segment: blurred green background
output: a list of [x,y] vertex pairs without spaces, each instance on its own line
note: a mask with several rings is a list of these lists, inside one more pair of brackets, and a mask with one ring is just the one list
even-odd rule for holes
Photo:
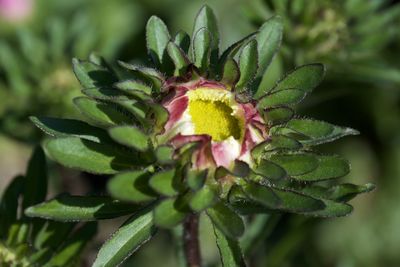
[[[102,55],[109,61],[133,59],[147,64],[144,32],[146,20],[154,14],[162,18],[173,33],[181,29],[191,33],[193,19],[202,4],[210,4],[219,19],[223,48],[256,29],[270,16],[277,14],[284,18],[285,32],[281,51],[263,81],[266,87],[292,68],[305,63],[321,62],[327,65],[326,79],[300,108],[299,114],[358,129],[362,135],[343,139],[330,146],[321,147],[322,151],[339,153],[349,159],[352,165],[352,173],[344,179],[356,183],[375,182],[378,190],[353,200],[355,210],[350,217],[328,220],[319,220],[290,215],[265,217],[261,225],[263,230],[259,240],[248,252],[252,266],[280,266],[395,267],[400,265],[400,130],[400,5],[399,1],[379,0],[217,0],[212,1],[158,0],[0,0],[0,178],[0,192],[13,176],[23,171],[33,145],[41,141],[42,135],[31,124],[28,117],[34,115],[73,117],[78,116],[71,103],[72,97],[78,94],[79,86],[73,75],[70,62],[73,57],[86,58],[92,51]],[[107,178],[78,173],[51,164],[51,196],[64,190],[79,195],[95,191],[102,192]],[[172,236],[165,232],[160,232],[155,241],[147,244],[123,266],[176,266]],[[206,266],[218,266],[217,252],[209,222],[202,217],[201,226],[202,252]],[[90,265],[100,245],[122,221],[103,221],[98,236],[84,253],[82,266]]]

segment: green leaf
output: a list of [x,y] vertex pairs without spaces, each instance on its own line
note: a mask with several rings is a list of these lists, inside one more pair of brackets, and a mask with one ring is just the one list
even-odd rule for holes
[[124,62],[120,61],[117,62],[123,67],[129,70],[131,70],[140,74],[147,79],[152,82],[154,90],[155,89],[160,89],[162,85],[165,80],[165,78],[159,71],[155,69],[137,65]]
[[123,112],[121,108],[117,108],[117,106],[110,103],[105,103],[101,102],[85,97],[78,97],[73,99],[74,103],[81,113],[91,121],[102,127],[106,127],[121,124],[132,124],[134,121],[128,114]]
[[347,160],[338,156],[318,156],[319,163],[317,168],[311,172],[301,175],[297,176],[293,176],[293,178],[298,180],[305,181],[318,181],[330,179],[337,178],[347,175],[350,171],[350,167]]
[[226,49],[221,56],[219,61],[218,64],[218,71],[221,71],[222,67],[228,59],[234,58],[236,54],[240,51],[241,47],[249,42],[249,40],[251,40],[255,38],[256,33],[252,33],[238,41]]
[[288,107],[278,107],[274,108],[270,108],[265,110],[264,113],[264,119],[266,122],[268,126],[272,126],[281,124],[285,123],[293,118],[294,114],[294,110]]
[[92,239],[95,234],[97,230],[97,223],[93,222],[92,223],[88,223],[83,226],[70,237],[68,238],[62,248],[53,255],[50,261],[42,267],[65,266],[71,266],[75,261],[79,259],[79,254],[83,249],[87,242]]
[[302,144],[298,141],[297,140],[284,135],[272,135],[269,140],[259,144],[258,146],[262,147],[264,152],[269,152],[279,150],[297,150],[301,148]]
[[285,105],[293,105],[298,103],[303,100],[305,96],[305,92],[301,90],[295,89],[286,89],[284,90],[276,91],[268,94],[263,97],[258,101],[257,108],[260,109],[272,108],[273,107]]
[[165,196],[169,196],[171,197],[177,195],[177,191],[174,186],[174,179],[176,179],[176,172],[175,168],[172,169],[160,171],[155,174],[150,178],[149,183],[150,187],[156,191],[157,192]]
[[321,121],[309,119],[293,119],[287,123],[286,127],[296,133],[299,133],[309,138],[305,140],[301,140],[302,143],[306,145],[316,145],[324,143],[333,141],[339,138],[349,135],[356,135],[360,133],[355,130],[350,128],[337,126]]
[[323,209],[305,213],[305,215],[319,217],[326,217],[324,218],[333,217],[340,217],[345,216],[351,213],[353,209],[354,208],[350,205],[346,203],[340,203],[329,200],[321,200],[324,202],[325,206]]
[[[260,28],[257,34],[256,38],[258,46],[258,56],[259,68],[256,77],[253,91],[256,97],[262,96],[265,92],[264,90],[258,87],[260,84],[263,76],[273,59],[280,46],[282,38],[283,26],[282,19],[278,16],[274,16],[267,20]],[[296,88],[294,87],[288,87],[291,88]]]
[[279,81],[275,87],[270,90],[272,91],[278,91],[291,88],[301,90],[307,93],[311,92],[314,88],[318,86],[323,79],[325,72],[325,67],[321,64],[311,64],[305,65],[299,67],[295,69],[291,72],[286,75],[283,79]]
[[99,65],[94,64],[88,61],[82,61],[75,58],[72,61],[74,73],[83,87],[83,88],[87,89],[95,87],[99,87],[110,86],[118,79],[108,69],[103,67]]
[[24,176],[16,176],[5,189],[2,196],[0,204],[0,237],[4,237],[7,236],[8,229],[10,228],[12,224],[16,222],[17,218],[18,205],[19,197],[22,193],[24,189]]
[[46,159],[43,151],[41,147],[36,147],[34,150],[30,160],[29,161],[25,177],[23,199],[22,205],[23,209],[36,204],[45,200],[47,192],[47,172]]
[[271,188],[253,183],[247,183],[246,185],[242,186],[243,192],[252,200],[257,202],[270,209],[277,209],[282,205],[281,201]]
[[164,52],[165,52],[167,45],[171,38],[167,27],[163,21],[159,18],[153,15],[148,21],[146,27],[146,36],[147,46],[148,52],[154,63],[159,66],[163,63]]
[[25,210],[25,214],[30,217],[36,217],[58,221],[66,222],[75,221],[89,221],[114,218],[129,214],[137,210],[138,206],[121,202],[117,200],[114,200],[108,197],[98,196],[73,196],[66,194],[62,194],[53,199],[34,206],[32,206]]
[[175,70],[174,75],[177,76],[183,75],[187,67],[190,63],[190,62],[187,56],[183,50],[176,44],[172,42],[169,42],[167,48],[168,55],[170,56],[175,66]]
[[336,201],[342,202],[346,202],[350,200],[356,196],[356,195],[369,192],[375,189],[375,185],[370,183],[363,185],[356,185],[348,183],[344,183],[346,184],[342,184],[336,185],[330,188],[326,189],[326,192],[323,197],[324,198],[330,199]]
[[154,215],[154,221],[157,226],[164,228],[172,228],[184,220],[189,211],[187,207],[187,203],[185,197],[179,198],[172,198],[166,199],[159,203],[154,210],[153,217]]
[[139,151],[145,151],[149,149],[149,139],[147,135],[145,134],[139,129],[135,127],[131,126],[115,126],[117,127],[110,128],[109,131],[110,136],[117,142],[124,145],[131,147]]
[[155,191],[151,189],[148,183],[151,176],[152,175],[145,170],[138,170],[119,174],[115,176],[108,182],[107,187],[109,193],[115,198],[126,201],[139,202],[146,202],[151,201],[156,199],[158,195]]
[[[216,64],[219,56],[219,33],[218,29],[217,20],[213,11],[209,6],[205,5],[200,10],[196,17],[193,30],[194,42],[197,47],[196,49],[199,49],[199,45],[196,43],[200,41],[196,39],[196,35],[197,36],[201,29],[206,29],[208,37],[203,37],[200,39],[208,38],[209,40],[207,45],[204,45],[204,47],[208,47],[207,49],[203,49],[204,51],[209,50],[208,57],[211,57],[211,64],[214,65]],[[198,66],[197,63],[198,62],[196,59],[196,66]]]
[[111,101],[120,100],[125,100],[129,99],[127,95],[120,91],[114,88],[92,88],[88,89],[83,89],[82,92],[85,95],[91,98],[98,100],[107,100]]
[[190,36],[185,32],[181,30],[179,30],[174,39],[174,43],[179,47],[187,54],[189,50],[190,44]]
[[211,36],[209,31],[205,28],[202,28],[198,30],[194,36],[193,41],[193,60],[195,64],[195,66],[199,68],[201,72],[205,72],[207,69],[210,62],[211,42]]
[[52,221],[47,221],[40,230],[37,234],[34,241],[34,247],[37,249],[50,248],[56,250],[60,244],[64,242],[68,235],[75,225],[75,223],[64,223]]
[[160,133],[164,130],[164,126],[167,122],[169,118],[169,113],[167,109],[161,105],[157,104],[149,104],[151,110],[149,114],[149,118],[153,120],[154,120],[154,129],[155,133]]
[[207,185],[204,185],[202,188],[195,192],[194,192],[192,197],[190,200],[189,205],[192,210],[196,212],[199,212],[211,206],[216,202],[218,198],[217,194],[214,189]]
[[114,84],[115,87],[119,90],[125,93],[135,97],[138,99],[143,100],[150,100],[151,98],[152,88],[148,85],[142,82],[135,80],[125,80]]
[[152,238],[156,231],[156,229],[153,223],[153,218],[151,208],[145,208],[135,214],[124,223],[103,245],[100,249],[95,261],[92,267],[111,267],[118,266],[125,260],[145,243]]
[[255,168],[253,170],[255,173],[267,178],[268,179],[277,180],[286,177],[286,172],[283,168],[276,164],[268,160],[264,159],[262,159],[259,164],[257,164]]
[[112,142],[112,141],[105,130],[92,126],[82,121],[71,119],[64,119],[45,117],[33,117],[29,117],[33,123],[40,129],[47,134],[56,137],[67,137],[72,136],[91,141],[99,143],[102,142]]
[[187,169],[185,178],[188,185],[192,190],[199,190],[204,184],[208,174],[208,169],[200,170],[193,169],[189,167]]
[[102,144],[80,139],[75,137],[68,137],[66,138],[61,138],[49,140],[45,142],[45,148],[49,155],[56,161],[68,167],[77,169],[93,173],[104,174],[111,174],[116,173],[119,171],[129,169],[136,163],[140,164],[140,159],[135,160],[135,155],[127,152],[117,150],[115,147],[108,145]]
[[214,226],[214,231],[219,252],[221,260],[223,266],[228,267],[244,267],[246,266],[241,249],[239,243],[236,239],[225,236],[224,233]]
[[297,154],[277,154],[271,156],[270,161],[283,167],[290,176],[297,176],[305,174],[311,172],[317,168],[319,163],[318,159],[315,155],[306,153],[301,153]]
[[[238,88],[245,88],[252,80],[255,76],[258,68],[258,58],[257,41],[253,39],[253,40],[249,41],[243,48],[239,57],[240,78],[236,86]],[[239,90],[240,92],[244,90]]]
[[155,156],[158,163],[169,165],[167,164],[172,164],[176,161],[173,158],[175,150],[172,146],[164,145],[160,145],[162,146],[158,146],[155,151]]
[[230,208],[221,202],[219,202],[212,207],[207,209],[207,213],[214,225],[219,229],[227,236],[231,238],[235,238],[239,237],[243,234],[244,230],[244,224],[242,218],[238,215]]
[[239,67],[235,60],[231,58],[226,61],[224,65],[223,70],[221,81],[221,83],[222,83],[233,88],[238,81],[240,77],[240,72]]
[[325,208],[325,205],[323,201],[294,191],[280,189],[276,188],[271,188],[277,196],[278,196],[282,203],[280,209],[283,210],[296,213],[303,213],[321,210]]

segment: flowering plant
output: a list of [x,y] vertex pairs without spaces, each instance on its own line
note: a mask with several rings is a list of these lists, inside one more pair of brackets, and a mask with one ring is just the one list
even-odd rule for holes
[[192,37],[181,31],[172,38],[166,26],[158,17],[151,17],[147,23],[146,34],[148,53],[154,67],[119,62],[125,70],[114,70],[100,57],[93,55],[86,61],[73,59],[74,72],[81,84],[84,96],[75,98],[74,103],[87,122],[77,120],[42,117],[32,117],[32,121],[41,129],[55,138],[44,142],[45,149],[50,157],[65,166],[97,174],[113,175],[106,184],[110,199],[85,196],[63,195],[29,208],[24,212],[27,216],[59,221],[88,221],[113,218],[124,215],[133,214],[101,248],[93,266],[116,266],[152,237],[158,228],[171,229],[183,224],[185,259],[187,266],[197,266],[201,264],[197,237],[198,215],[205,212],[212,221],[223,266],[245,266],[238,239],[245,231],[245,220],[251,225],[251,215],[262,213],[285,212],[324,217],[345,216],[353,209],[347,202],[357,194],[371,190],[373,186],[369,184],[361,186],[334,183],[335,179],[346,175],[350,169],[347,161],[336,155],[325,155],[312,152],[315,146],[349,135],[357,134],[356,130],[294,115],[294,107],[321,82],[325,71],[322,64],[303,65],[289,73],[272,88],[265,88],[260,85],[264,75],[279,48],[282,35],[282,25],[280,17],[272,17],[256,32],[235,43],[220,55],[219,50],[219,35],[215,16],[207,5],[200,10],[195,20]]

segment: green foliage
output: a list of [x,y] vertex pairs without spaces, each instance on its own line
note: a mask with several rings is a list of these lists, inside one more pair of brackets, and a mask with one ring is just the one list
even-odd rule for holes
[[[265,87],[262,81],[280,45],[283,27],[280,17],[272,17],[256,32],[237,42],[219,56],[219,36],[215,16],[209,7],[203,7],[196,18],[191,39],[182,31],[172,40],[165,24],[158,17],[151,17],[146,28],[147,50],[155,68],[122,62],[118,62],[127,71],[120,75],[109,68],[102,58],[92,58],[88,61],[74,60],[74,70],[86,96],[75,98],[74,102],[88,123],[68,119],[32,118],[34,124],[56,138],[45,142],[45,148],[49,156],[59,163],[69,167],[92,173],[114,175],[107,181],[107,189],[112,198],[93,196],[61,196],[49,201],[27,208],[26,215],[64,221],[83,221],[105,219],[130,214],[134,215],[102,246],[94,266],[113,266],[118,265],[154,234],[156,228],[172,229],[182,223],[191,215],[206,212],[214,226],[218,244],[224,266],[242,266],[244,262],[237,239],[245,233],[245,216],[260,213],[294,213],[320,217],[334,217],[347,215],[353,208],[345,202],[355,195],[373,189],[370,185],[361,186],[349,185],[336,186],[334,179],[345,176],[350,170],[349,163],[337,155],[321,155],[315,152],[313,146],[329,142],[344,136],[357,133],[355,130],[309,119],[294,118],[294,107],[322,81],[325,70],[321,64],[302,65],[291,72],[273,86]],[[164,140],[160,136],[170,115],[162,103],[169,95],[169,88],[180,82],[197,82],[206,79],[222,83],[236,94],[239,102],[254,102],[258,112],[265,121],[266,139],[251,150],[251,164],[236,160],[229,169],[222,166],[197,171],[192,160],[200,145],[199,141],[177,146]],[[322,184],[330,178],[331,183]]]
[[[84,224],[77,228],[74,223],[69,223],[61,224],[40,219],[27,217],[22,211],[29,206],[34,205],[45,200],[47,189],[46,161],[42,149],[36,147],[29,162],[27,170],[25,175],[14,178],[4,192],[0,203],[0,266],[61,266],[68,267],[79,262],[79,256],[88,241],[95,235],[97,227],[95,222]],[[67,214],[57,207],[53,210],[61,220],[65,221]],[[77,201],[80,205],[88,199],[82,197],[82,201]],[[32,206],[27,211],[28,216],[32,208]]]

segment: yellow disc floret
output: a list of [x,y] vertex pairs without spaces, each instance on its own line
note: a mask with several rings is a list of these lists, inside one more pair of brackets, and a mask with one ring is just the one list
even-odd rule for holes
[[189,114],[191,117],[194,128],[195,134],[206,134],[211,136],[213,141],[221,141],[227,139],[232,136],[236,139],[240,139],[242,136],[242,121],[236,111],[237,105],[229,91],[216,89],[200,88],[189,92]]

